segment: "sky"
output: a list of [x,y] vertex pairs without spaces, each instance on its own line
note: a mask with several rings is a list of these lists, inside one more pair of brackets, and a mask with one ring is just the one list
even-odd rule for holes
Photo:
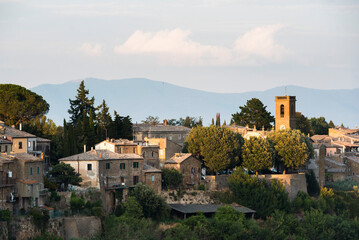
[[109,80],[141,77],[207,91],[228,93],[233,92],[260,91],[283,85],[293,85],[321,89],[344,89],[359,88],[359,2],[346,0],[317,1],[311,0],[178,0],[143,0],[100,1],[84,0],[58,0],[44,1],[0,0],[0,83],[10,83],[17,84],[30,88],[44,83],[57,84],[92,77]]

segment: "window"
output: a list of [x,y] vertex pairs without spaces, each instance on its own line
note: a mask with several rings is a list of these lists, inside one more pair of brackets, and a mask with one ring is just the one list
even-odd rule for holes
[[33,141],[33,149],[36,150],[35,147],[36,149],[36,143],[37,142]]
[[155,176],[153,174],[151,177],[152,182],[154,182],[155,178]]
[[284,107],[283,103],[280,107],[280,113],[281,117],[284,117]]
[[87,169],[88,171],[92,171],[92,164],[87,164]]
[[133,148],[133,153],[135,153],[135,148]]
[[125,169],[125,163],[120,163],[120,169]]
[[5,152],[8,152],[8,146],[6,144],[5,148]]
[[22,142],[19,142],[19,149],[22,149]]
[[138,168],[139,167],[139,163],[137,162],[133,162],[133,168]]
[[106,169],[110,169],[110,163],[106,163]]
[[133,179],[133,185],[136,185],[139,181],[139,177],[138,176],[134,176]]
[[28,148],[31,148],[31,142],[29,140],[28,144]]
[[38,165],[37,170],[37,174],[40,174],[40,167]]
[[154,152],[152,150],[152,157],[154,157]]
[[30,175],[34,174],[33,173],[33,170],[31,166],[30,168]]

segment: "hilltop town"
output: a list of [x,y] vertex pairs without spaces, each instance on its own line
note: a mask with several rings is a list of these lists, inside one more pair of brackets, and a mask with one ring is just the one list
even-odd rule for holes
[[[221,122],[220,114],[213,118],[211,126],[203,126],[202,119],[188,116],[178,120],[169,118],[161,121],[156,117],[150,116],[141,123],[132,123],[130,116],[121,116],[115,110],[113,118],[104,100],[97,108],[85,85],[82,81],[75,97],[69,101],[69,120],[58,126],[45,116],[49,108],[45,99],[20,86],[5,84],[0,85],[2,93],[0,108],[0,239],[269,239],[356,239],[359,235],[359,225],[356,219],[359,215],[358,201],[359,197],[359,128],[351,129],[336,125],[321,118],[309,118],[296,111],[297,96],[273,96],[274,116],[269,113],[259,98],[248,99],[247,104],[233,111],[231,123]],[[20,94],[23,99],[14,99]]]

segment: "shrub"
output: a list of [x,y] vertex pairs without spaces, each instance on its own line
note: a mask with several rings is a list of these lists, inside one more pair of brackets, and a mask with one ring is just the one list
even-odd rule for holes
[[174,188],[178,188],[182,182],[183,176],[179,171],[173,168],[167,169],[169,168],[163,168],[162,171],[162,178],[164,182],[165,187],[167,188],[171,187]]
[[306,178],[307,186],[307,191],[310,196],[318,196],[320,192],[320,188],[319,184],[316,179],[316,177],[313,170],[310,170],[310,172],[305,174]]
[[102,218],[103,214],[103,212],[102,207],[93,207],[92,209],[93,215],[97,217]]
[[138,183],[130,194],[130,196],[131,196],[135,197],[138,202],[142,207],[143,213],[146,218],[149,217],[158,220],[163,219],[169,216],[170,209],[169,207],[163,198],[157,195],[156,194],[152,188],[148,186],[141,183]]
[[37,208],[32,208],[28,210],[28,215],[31,216],[33,222],[36,227],[42,232],[47,229],[47,227],[50,217],[48,211]]
[[9,224],[11,219],[11,215],[12,215],[10,210],[8,209],[1,210],[0,208],[0,221],[5,221]]
[[59,202],[61,200],[61,196],[58,195],[56,191],[51,191],[50,200],[50,201],[54,201]]
[[354,186],[358,186],[358,183],[355,181],[351,179],[346,179],[342,181],[338,180],[334,182],[327,182],[326,187],[332,188],[336,190],[343,191],[352,191]]
[[198,190],[205,191],[205,185],[204,184],[200,184],[198,187]]
[[273,181],[269,184],[255,176],[252,177],[244,173],[243,169],[237,169],[228,179],[229,186],[232,191],[235,198],[238,203],[245,206],[256,210],[256,216],[261,218],[265,218],[273,213],[275,209],[283,210],[288,211],[290,207],[289,199],[288,194],[285,190],[283,185],[278,181]]
[[29,240],[62,240],[64,239],[53,234],[50,234],[46,232],[47,233],[41,234],[43,235],[36,236],[32,238],[29,238]]

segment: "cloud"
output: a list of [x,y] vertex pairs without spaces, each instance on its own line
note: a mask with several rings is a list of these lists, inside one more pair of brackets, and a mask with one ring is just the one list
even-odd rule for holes
[[149,32],[137,31],[123,44],[115,47],[115,52],[119,54],[132,55],[139,55],[143,54],[158,57],[163,63],[167,62],[176,65],[210,65],[225,64],[230,58],[230,52],[225,48],[217,46],[203,45],[189,39],[190,31],[178,29],[172,30],[165,30],[153,33]]
[[155,57],[162,64],[184,66],[182,65],[197,66],[208,65],[212,66],[231,65],[257,65],[266,62],[276,62],[281,60],[285,57],[287,50],[279,44],[275,43],[274,38],[275,33],[284,27],[281,25],[272,25],[264,27],[256,28],[246,33],[242,36],[238,37],[231,48],[222,46],[210,45],[205,45],[190,39],[191,31],[179,29],[169,30],[164,30],[156,32],[149,32],[137,31],[130,36],[123,44],[119,45],[114,48],[115,53],[122,55],[141,55]]
[[274,37],[275,33],[276,33],[284,27],[283,25],[271,25],[269,26],[256,28],[246,33],[242,37],[238,37],[234,44],[234,51],[240,56],[245,58],[256,57],[271,61],[280,61],[288,52],[284,47],[274,42]]
[[103,49],[101,45],[99,44],[92,44],[85,42],[87,43],[83,43],[81,47],[79,49],[87,55],[92,56],[98,56],[102,54]]

